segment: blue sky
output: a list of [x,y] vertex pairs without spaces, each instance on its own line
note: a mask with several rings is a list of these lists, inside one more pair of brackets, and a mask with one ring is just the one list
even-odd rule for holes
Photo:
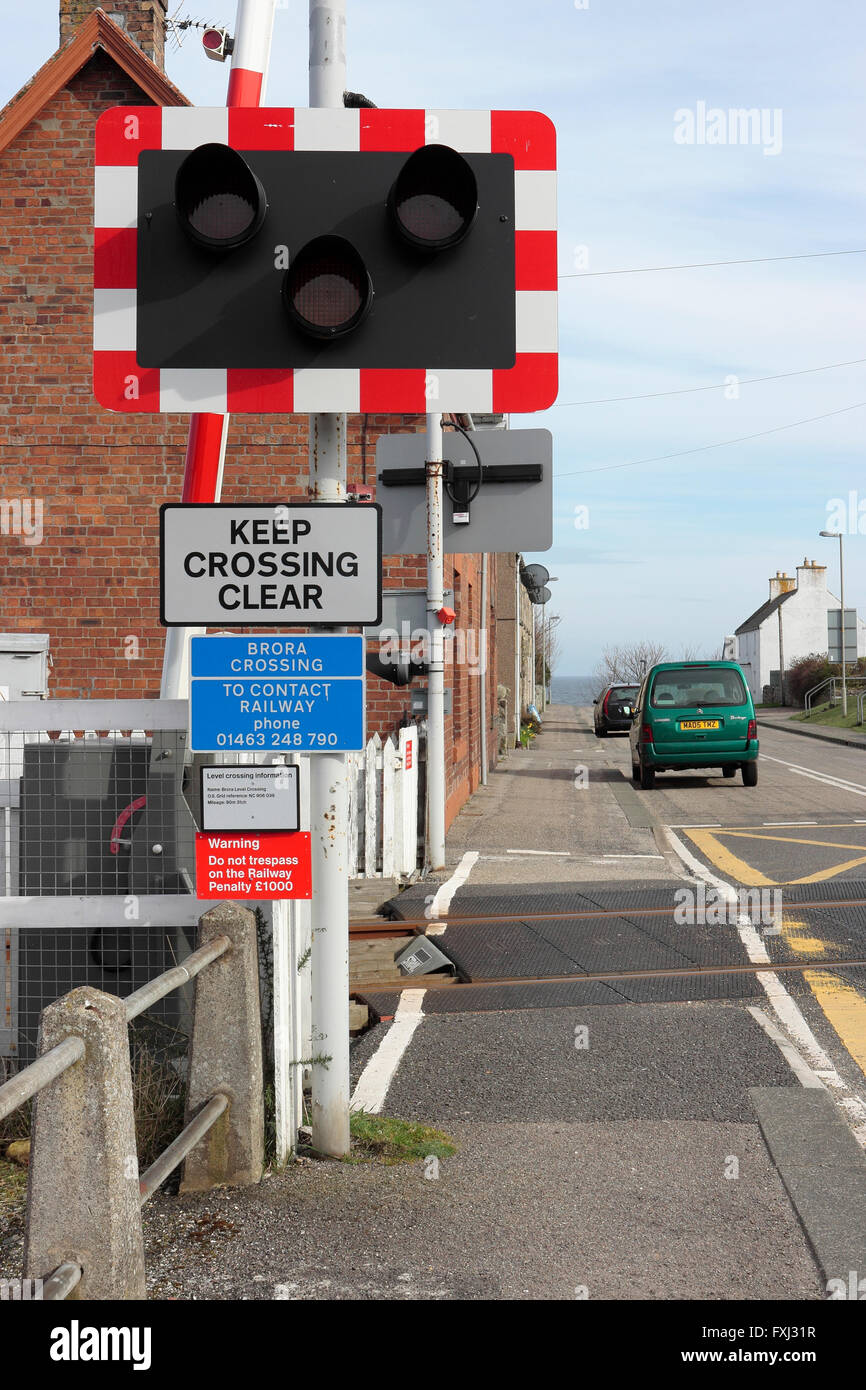
[[[537,557],[558,577],[553,608],[562,615],[560,675],[589,672],[605,644],[654,638],[677,655],[685,644],[710,652],[767,596],[767,576],[811,558],[829,564],[831,588],[838,592],[838,544],[816,536],[827,524],[829,500],[855,492],[864,505],[863,530],[845,541],[846,598],[866,616],[866,409],[846,409],[866,399],[866,363],[727,389],[727,378],[773,377],[865,357],[863,287],[866,257],[857,255],[606,276],[604,271],[848,250],[864,246],[864,28],[860,1],[731,0],[723,7],[678,0],[648,6],[631,0],[592,0],[581,10],[570,0],[403,3],[348,0],[348,84],[384,106],[523,107],[547,111],[559,130],[560,273],[597,272],[560,281],[561,386],[558,406],[540,415],[512,418],[512,426],[547,426],[555,439],[555,535],[553,551]],[[57,46],[56,0],[31,0],[19,16],[7,16],[0,65],[0,100],[6,101]],[[765,154],[763,144],[676,143],[675,112],[695,111],[705,108],[765,108],[782,132],[779,152]],[[290,0],[277,14],[267,99],[273,104],[305,104],[307,91],[307,4]],[[169,75],[197,104],[223,105],[228,68],[207,61],[194,34],[167,61]],[[824,419],[741,443],[658,462],[630,464],[827,415]],[[178,13],[233,25],[232,0],[211,0]],[[575,506],[589,507],[589,529],[574,529]],[[671,393],[602,404],[571,403]]]

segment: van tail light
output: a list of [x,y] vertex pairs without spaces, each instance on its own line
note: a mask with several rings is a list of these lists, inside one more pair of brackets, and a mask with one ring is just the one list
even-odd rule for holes
[[645,724],[642,726],[641,739],[642,744],[651,744],[653,741],[653,735],[652,726]]
[[748,724],[747,735],[747,740],[757,739],[758,736],[757,731],[757,724],[756,719],[751,719]]

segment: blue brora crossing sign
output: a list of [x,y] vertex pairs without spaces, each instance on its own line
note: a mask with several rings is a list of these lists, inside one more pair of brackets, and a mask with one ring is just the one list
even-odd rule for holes
[[364,638],[360,635],[291,635],[268,636],[196,636],[191,639],[191,749],[198,752],[252,751],[345,752],[364,748]]

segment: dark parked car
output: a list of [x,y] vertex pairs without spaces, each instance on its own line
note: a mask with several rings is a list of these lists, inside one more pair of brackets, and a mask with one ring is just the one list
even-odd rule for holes
[[612,685],[603,690],[594,702],[595,710],[594,719],[596,737],[605,737],[609,731],[629,731],[639,689],[638,685]]

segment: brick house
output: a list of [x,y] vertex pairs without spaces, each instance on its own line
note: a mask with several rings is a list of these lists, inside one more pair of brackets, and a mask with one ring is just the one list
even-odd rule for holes
[[[0,243],[5,271],[0,293],[0,462],[3,472],[0,536],[4,561],[0,589],[0,633],[48,633],[52,663],[50,694],[55,697],[152,697],[158,695],[165,633],[158,621],[158,508],[163,501],[179,501],[188,426],[187,417],[113,414],[99,407],[91,392],[93,130],[100,112],[113,105],[187,105],[187,100],[163,73],[165,0],[116,0],[110,16],[87,0],[60,0],[60,48],[0,113]],[[306,499],[309,449],[306,416],[238,415],[231,419],[222,500]],[[489,556],[488,611],[481,622],[481,555],[446,556],[445,586],[455,590],[456,627],[468,635],[488,628],[487,726],[490,763],[499,756],[497,684],[514,690],[514,609],[497,631],[497,597],[514,591],[516,556]],[[481,721],[479,669],[464,662],[452,667],[453,711],[446,721],[447,817],[449,823],[480,780]],[[375,486],[375,443],[378,433],[423,429],[423,418],[392,415],[349,416],[349,481]],[[410,718],[408,692],[368,677],[368,730],[386,734]],[[425,588],[425,558],[385,558],[385,588]],[[23,508],[40,512],[40,542],[9,523]]]

